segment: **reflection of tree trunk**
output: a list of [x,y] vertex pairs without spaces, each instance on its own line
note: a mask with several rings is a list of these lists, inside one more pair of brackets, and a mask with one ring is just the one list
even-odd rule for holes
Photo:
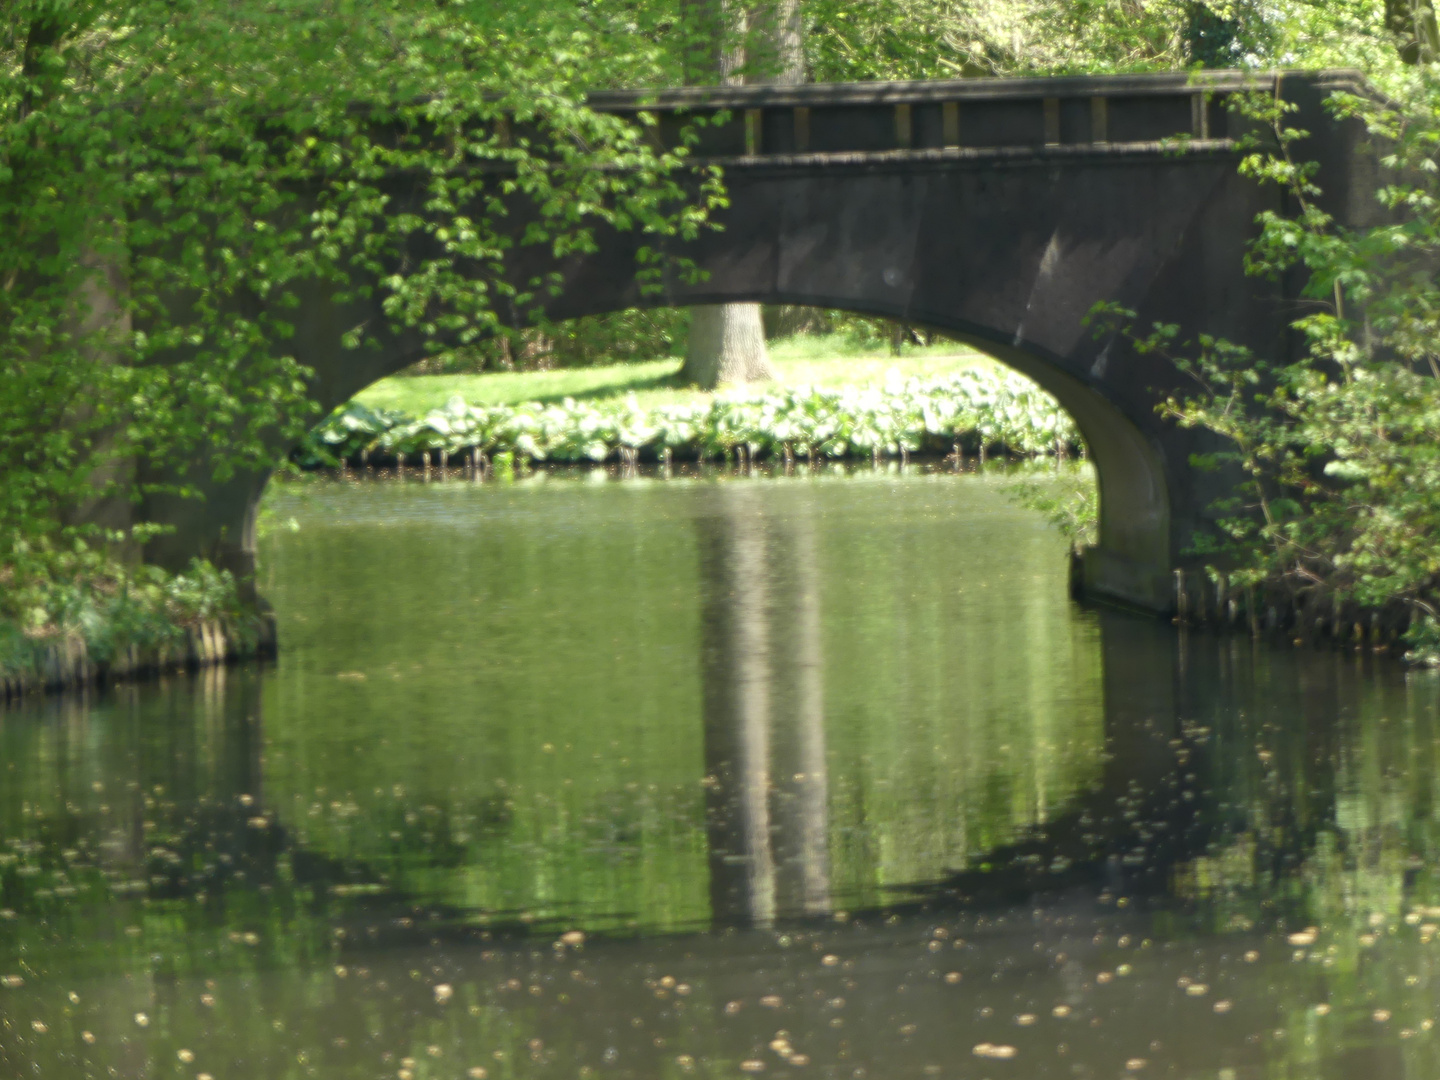
[[788,654],[786,689],[790,691],[786,704],[793,717],[794,770],[779,770],[785,776],[783,814],[778,836],[782,905],[810,915],[828,912],[831,906],[828,837],[828,786],[823,677],[823,650],[814,522],[806,507],[782,533],[778,543],[791,565],[788,613],[794,620],[781,636]]
[[702,683],[706,758],[708,771],[707,828],[709,836],[712,916],[718,922],[766,925],[775,917],[775,869],[770,843],[769,785],[770,675],[765,539],[751,490],[741,488],[719,492],[727,511],[722,516],[700,520],[702,579],[706,590],[702,631]]
[[820,604],[813,521],[807,517],[772,528],[761,519],[758,490],[738,485],[718,492],[719,515],[699,520],[704,595],[702,671],[712,911],[715,921],[761,926],[779,916],[818,914],[830,910],[828,802]]

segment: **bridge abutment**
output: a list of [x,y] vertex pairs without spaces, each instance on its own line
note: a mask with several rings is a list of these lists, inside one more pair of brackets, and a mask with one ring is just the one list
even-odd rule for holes
[[1099,497],[1097,542],[1082,551],[1079,590],[1085,598],[1168,614],[1173,603],[1172,578],[1176,560],[1172,539],[1171,486],[1163,450],[1153,444],[1143,431],[1101,394],[1062,370],[1017,348],[982,344],[983,349],[1008,366],[1029,377],[1058,400],[1078,426],[1086,442],[1095,471]]

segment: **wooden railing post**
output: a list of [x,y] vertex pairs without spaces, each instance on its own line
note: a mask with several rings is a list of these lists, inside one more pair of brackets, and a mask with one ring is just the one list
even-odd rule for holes
[[762,153],[762,109],[745,109],[744,119],[745,127],[745,152],[747,156],[755,156]]
[[909,149],[913,144],[912,119],[912,108],[910,104],[902,103],[895,106],[894,116],[896,147],[900,149]]
[[1091,143],[1102,144],[1108,142],[1108,99],[1098,96],[1091,99]]
[[942,143],[944,147],[958,147],[960,143],[960,107],[958,102],[952,101],[942,102]]
[[1044,117],[1044,141],[1047,146],[1057,145],[1061,142],[1060,121],[1060,99],[1056,97],[1047,97],[1043,99]]

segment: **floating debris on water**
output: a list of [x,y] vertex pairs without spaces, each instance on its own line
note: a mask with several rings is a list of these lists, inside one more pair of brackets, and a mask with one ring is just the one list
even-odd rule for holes
[[1005,1060],[1014,1058],[1017,1054],[1017,1049],[1013,1046],[1001,1044],[997,1045],[987,1042],[983,1042],[974,1046],[972,1051],[975,1056],[992,1059]]

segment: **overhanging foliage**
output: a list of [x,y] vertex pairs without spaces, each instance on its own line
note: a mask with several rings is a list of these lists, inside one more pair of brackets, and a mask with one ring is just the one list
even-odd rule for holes
[[[495,329],[500,303],[525,308],[551,281],[513,280],[502,271],[517,247],[541,244],[557,257],[591,248],[597,227],[629,228],[660,237],[694,232],[705,214],[682,183],[683,154],[656,151],[641,125],[588,110],[582,94],[608,76],[635,79],[662,69],[660,51],[640,37],[616,38],[537,6],[288,0],[217,5],[196,0],[24,0],[0,14],[0,474],[0,536],[56,540],[126,520],[124,510],[96,513],[97,505],[134,499],[154,477],[201,469],[216,477],[273,464],[277,445],[300,437],[312,419],[305,360],[290,344],[306,296],[326,292],[378,302],[389,324],[343,326],[350,346],[383,331],[437,346],[476,341]],[[419,196],[401,199],[395,176]]]

